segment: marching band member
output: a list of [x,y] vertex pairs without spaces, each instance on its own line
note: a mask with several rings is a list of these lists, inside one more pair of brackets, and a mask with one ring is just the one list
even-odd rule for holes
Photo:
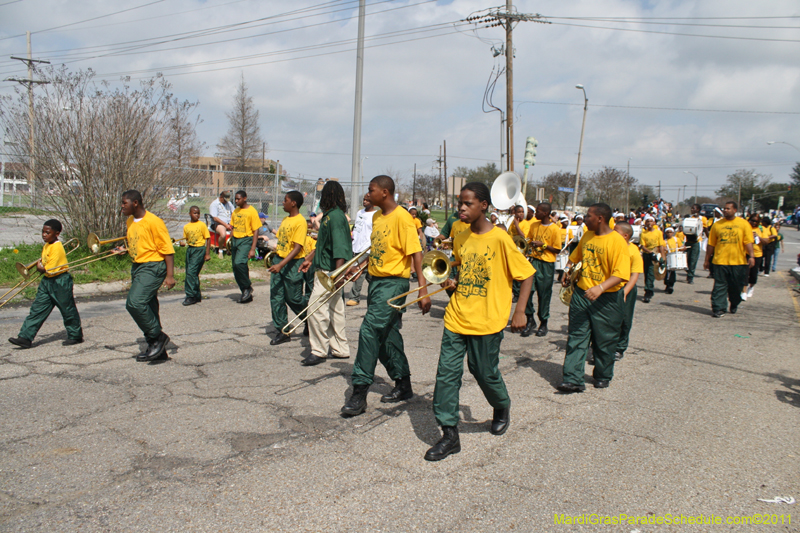
[[127,216],[127,250],[133,261],[131,272],[131,283],[125,307],[144,335],[148,345],[147,350],[135,359],[140,362],[151,361],[167,357],[166,348],[170,338],[162,330],[159,313],[158,291],[162,284],[169,289],[175,286],[174,271],[174,249],[166,226],[162,219],[145,209],[140,191],[130,190],[122,193],[121,208],[122,215]]
[[536,327],[536,322],[534,318],[533,293],[537,293],[538,307],[539,327],[536,333],[537,338],[547,335],[556,256],[560,252],[561,236],[560,229],[557,225],[552,223],[550,216],[551,204],[544,202],[537,206],[535,215],[539,223],[531,226],[527,237],[532,248],[531,263],[535,271],[533,282],[533,288],[528,299],[525,311],[527,319],[527,324],[521,336],[526,337],[531,335]]
[[[338,181],[331,180],[326,182],[322,190],[319,205],[323,213],[320,223],[315,250],[306,256],[299,268],[300,272],[307,273],[310,268],[327,273],[340,267],[353,256],[349,225],[346,215],[347,208],[344,190]],[[342,297],[337,296],[332,298],[317,311],[308,316],[309,334],[311,352],[302,362],[302,366],[313,366],[325,361],[329,353],[336,358],[348,358],[350,354],[346,333],[345,312],[345,305]],[[328,290],[316,279],[309,301],[313,301],[325,294]]]
[[704,264],[706,271],[713,264],[714,285],[711,297],[713,318],[720,318],[725,314],[726,306],[726,299],[730,301],[730,313],[735,314],[739,304],[742,300],[740,292],[747,282],[748,268],[752,268],[755,264],[753,245],[754,240],[752,228],[744,219],[736,217],[738,205],[735,201],[728,201],[723,208],[724,218],[714,222],[709,233],[708,246]]
[[631,226],[625,222],[618,222],[615,226],[614,231],[620,233],[628,244],[628,251],[630,256],[631,266],[631,271],[629,280],[627,281],[623,290],[624,310],[620,333],[615,352],[615,361],[621,360],[628,346],[630,333],[632,326],[637,295],[637,289],[636,284],[640,274],[644,273],[642,258],[638,246],[630,242],[633,232]]
[[[527,239],[530,228],[533,221],[526,218],[526,211],[524,206],[516,205],[514,208],[514,217],[509,221],[508,234],[512,237],[519,235]],[[512,291],[513,297],[512,302],[517,302],[519,296],[520,284],[518,281],[514,281],[512,285]],[[527,214],[533,215],[533,211],[528,209]],[[525,332],[529,329],[526,327]]]
[[[666,229],[665,245],[668,253],[672,253],[680,251],[683,251],[682,243],[678,241],[677,237],[675,237],[675,231],[671,226]],[[676,270],[668,270],[665,279],[665,290],[666,294],[671,294],[675,291],[673,287],[676,280]]]
[[773,263],[773,257],[777,241],[777,232],[769,215],[768,214],[761,217],[761,225],[764,230],[764,242],[762,245],[763,260],[761,269],[766,277],[769,277],[770,268]]
[[381,175],[370,180],[369,191],[371,203],[381,210],[374,216],[368,270],[371,277],[369,289],[367,310],[360,328],[357,354],[352,373],[352,393],[341,410],[343,416],[358,416],[366,410],[368,389],[373,382],[376,365],[379,360],[385,367],[390,378],[395,381],[395,388],[380,399],[386,404],[410,399],[413,395],[408,360],[404,351],[403,339],[400,332],[402,312],[390,306],[386,301],[408,291],[412,261],[421,288],[419,296],[426,297],[418,303],[424,314],[430,310],[431,300],[427,296],[426,282],[422,272],[422,252],[416,229],[409,213],[394,201],[395,183],[389,176]]
[[[584,222],[584,216],[580,214],[576,214],[570,224],[570,227],[575,226],[579,227],[584,225],[583,230],[585,232],[586,228]],[[574,241],[570,243],[568,250],[570,254],[578,247],[580,241]]]
[[[685,235],[685,243],[687,250],[687,283],[692,284],[695,276],[695,272],[700,250],[700,246],[699,242],[702,238],[702,233],[699,235]],[[690,218],[700,218],[702,222],[703,233],[708,226],[708,221],[705,216],[700,215],[701,205],[696,203],[691,206],[691,213]]]
[[661,253],[662,261],[666,258],[665,245],[662,232],[655,225],[655,219],[651,216],[647,216],[644,223],[645,225],[640,234],[640,244],[644,266],[645,288],[645,293],[643,299],[643,303],[648,303],[654,295],[654,282],[655,278],[654,267],[654,262],[656,258],[656,253]]
[[[607,388],[613,376],[616,346],[619,339],[619,328],[624,316],[623,289],[630,277],[631,262],[628,244],[620,234],[610,229],[607,222],[611,217],[611,209],[607,204],[600,203],[591,205],[584,219],[588,230],[582,238],[578,248],[571,254],[570,259],[573,263],[582,262],[580,277],[573,293],[569,313],[568,341],[563,369],[563,382],[557,387],[560,392],[571,393],[584,391],[584,369],[590,341],[594,342],[595,364],[593,374],[595,388]],[[565,278],[562,285],[567,286],[569,280]]]
[[520,298],[511,321],[511,331],[522,329],[525,323],[524,307],[532,282],[533,269],[517,249],[511,238],[484,217],[491,198],[489,190],[483,183],[473,182],[462,187],[460,195],[459,217],[470,225],[470,231],[461,232],[455,239],[453,249],[455,261],[462,264],[458,280],[448,280],[443,284],[456,290],[445,311],[444,326],[433,401],[434,416],[443,430],[443,436],[423,457],[429,461],[437,461],[461,450],[458,431],[459,413],[459,393],[462,381],[464,354],[468,355],[468,367],[494,411],[490,431],[494,435],[502,435],[508,428],[510,421],[510,398],[498,366],[500,346],[511,309],[511,279],[521,280]]
[[200,215],[200,208],[192,205],[189,210],[190,222],[185,225],[183,229],[184,238],[186,242],[185,279],[185,291],[186,297],[182,304],[186,306],[202,302],[199,275],[205,262],[210,260],[210,233],[206,224],[199,221]]
[[748,285],[745,291],[740,296],[744,301],[753,296],[755,286],[758,279],[758,275],[763,263],[763,255],[764,245],[769,242],[770,234],[768,230],[761,226],[761,216],[753,212],[748,220],[751,227],[754,241],[753,246],[754,265],[749,269],[748,276]]
[[[303,289],[304,298],[308,301],[313,290],[315,275],[315,271],[312,265],[303,275],[304,282]],[[309,254],[316,249],[316,238],[309,234],[313,231],[313,224],[311,220],[307,220],[307,236],[303,247],[305,256],[311,255]],[[304,327],[303,336],[309,336],[308,325],[308,321],[307,320]]]
[[[372,219],[376,212],[374,207],[371,203],[368,194],[363,197],[363,209],[358,211],[354,225],[352,235],[352,250],[355,255],[369,248],[372,229]],[[359,305],[361,300],[361,290],[365,278],[369,283],[369,275],[364,276],[360,276],[352,282],[352,287],[350,291],[349,298],[346,305],[351,306]]]
[[43,224],[41,236],[44,242],[41,258],[36,264],[37,271],[44,274],[40,281],[34,301],[17,337],[8,338],[9,342],[24,349],[30,348],[35,337],[55,306],[59,308],[68,337],[62,344],[68,346],[83,343],[83,334],[80,317],[73,297],[73,280],[68,268],[68,262],[63,245],[58,239],[63,226],[57,219],[50,219]]
[[[573,234],[572,229],[569,228],[569,219],[566,215],[562,215],[559,220],[559,224],[561,228],[561,245],[562,249],[566,248],[573,238]],[[557,280],[560,283],[562,279],[564,271],[562,270],[557,270],[558,275]]]
[[283,210],[289,215],[282,220],[278,231],[276,252],[281,259],[278,263],[269,267],[270,277],[270,301],[273,325],[277,333],[269,344],[278,345],[290,341],[290,337],[281,331],[288,323],[287,305],[297,315],[301,314],[309,301],[308,296],[304,295],[305,273],[299,271],[299,266],[306,255],[305,249],[308,227],[308,223],[299,211],[304,202],[303,195],[297,191],[289,191],[285,196],[283,202]]
[[233,213],[231,221],[233,228],[231,239],[231,252],[232,268],[236,282],[242,294],[238,302],[244,304],[252,302],[253,298],[252,286],[249,275],[248,261],[255,257],[259,229],[262,225],[257,211],[247,203],[247,194],[244,190],[236,191],[234,200],[237,207]]

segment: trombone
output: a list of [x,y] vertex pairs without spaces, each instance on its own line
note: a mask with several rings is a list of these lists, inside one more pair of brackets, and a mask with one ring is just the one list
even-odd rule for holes
[[[0,309],[26,289],[30,285],[41,277],[42,273],[33,277],[34,270],[40,259],[38,259],[27,265],[17,262],[15,265],[17,271],[23,279],[4,293],[0,298]],[[72,248],[66,252],[67,255],[76,250],[80,245],[78,240],[74,238],[63,243],[63,245],[73,244]],[[67,265],[62,265],[50,270],[57,270],[62,269]]]
[[[368,267],[368,261],[364,261],[363,266],[359,266],[353,276],[345,277],[350,268],[354,265],[361,265],[360,260],[370,252],[370,247],[358,254],[338,268],[328,274],[322,271],[316,273],[317,280],[328,292],[320,295],[308,304],[306,308],[294,317],[281,331],[285,335],[289,335],[309,318],[313,314],[321,308],[340,292],[347,284],[352,282],[356,276],[361,274]],[[337,286],[344,278],[344,282],[338,287]]]
[[107,244],[118,241],[125,240],[127,236],[120,237],[112,239],[102,240],[94,233],[89,233],[87,240],[87,245],[91,252],[91,253],[95,254],[99,252],[101,246]]
[[391,303],[395,300],[398,300],[429,286],[442,283],[449,278],[450,273],[452,266],[447,255],[435,249],[424,254],[422,260],[422,273],[428,283],[424,285],[387,300],[389,306],[399,310],[409,306],[444,290],[446,288],[441,288],[433,292],[401,305]]
[[186,245],[186,241],[187,241],[186,237],[184,237],[179,239],[171,238],[171,239],[173,246],[177,245],[182,247]]
[[[86,257],[76,260],[76,262],[66,264],[70,268],[82,267],[92,263],[106,259],[115,255],[119,255],[121,253],[115,250],[110,250],[98,255],[97,255],[102,245],[127,239],[127,237],[125,236],[112,239],[102,240],[94,233],[90,233],[87,239],[87,246],[95,257],[92,258]],[[61,267],[56,267],[54,270]],[[123,252],[125,249],[123,246]]]

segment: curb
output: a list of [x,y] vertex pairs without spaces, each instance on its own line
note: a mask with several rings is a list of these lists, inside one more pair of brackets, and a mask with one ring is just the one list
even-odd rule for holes
[[[105,294],[111,294],[124,292],[128,290],[131,282],[129,281],[120,281],[100,283],[74,284],[73,291],[74,296],[93,296]],[[200,275],[200,280],[234,280],[234,273],[218,273],[212,274]],[[269,273],[264,270],[250,270],[250,278],[254,280],[265,280],[269,278]]]

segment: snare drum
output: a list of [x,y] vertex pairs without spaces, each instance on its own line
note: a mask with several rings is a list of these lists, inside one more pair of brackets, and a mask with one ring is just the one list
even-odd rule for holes
[[688,270],[688,265],[687,254],[684,252],[672,252],[667,255],[667,270],[671,271],[684,270]]
[[566,253],[561,253],[556,256],[555,269],[556,270],[562,271],[566,270],[566,266],[569,260],[569,255]]
[[642,227],[641,225],[633,225],[632,228],[633,233],[630,242],[635,244],[639,244],[641,235]]
[[683,219],[682,223],[684,235],[689,235],[698,236],[703,233],[703,227],[702,218],[699,217],[693,218],[688,217]]
[[579,242],[583,234],[583,225],[579,225],[575,226],[568,226],[568,230],[571,230],[573,234],[573,241],[571,242]]

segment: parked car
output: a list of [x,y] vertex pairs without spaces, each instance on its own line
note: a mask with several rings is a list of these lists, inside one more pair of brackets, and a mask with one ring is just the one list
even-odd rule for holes
[[701,205],[700,215],[705,216],[707,218],[714,218],[714,209],[719,207],[719,205],[714,203],[715,204],[709,203],[705,203]]

